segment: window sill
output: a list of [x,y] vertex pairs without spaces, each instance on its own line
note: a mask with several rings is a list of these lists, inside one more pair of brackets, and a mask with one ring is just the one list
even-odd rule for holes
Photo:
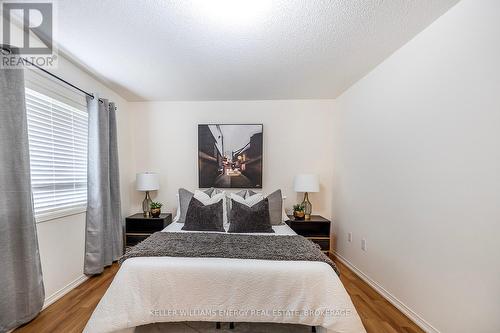
[[52,212],[44,214],[41,214],[35,217],[36,224],[42,223],[50,221],[57,219],[66,217],[83,213],[87,212],[86,211],[86,207],[76,207],[78,208],[74,208]]

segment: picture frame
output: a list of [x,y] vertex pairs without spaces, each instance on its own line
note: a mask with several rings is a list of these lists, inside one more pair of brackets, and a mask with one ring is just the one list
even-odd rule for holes
[[220,188],[262,188],[263,158],[263,124],[198,124],[198,174],[199,188],[207,188],[211,187]]

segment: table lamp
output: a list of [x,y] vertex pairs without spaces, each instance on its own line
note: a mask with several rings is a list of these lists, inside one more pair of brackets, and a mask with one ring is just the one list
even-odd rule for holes
[[159,175],[156,173],[152,173],[147,172],[143,173],[136,173],[136,189],[139,191],[145,191],[146,193],[145,198],[142,203],[143,213],[145,217],[150,217],[150,206],[152,202],[150,197],[149,192],[150,191],[158,190],[160,186],[159,181]]
[[294,190],[297,192],[304,192],[304,199],[302,203],[304,208],[305,220],[310,220],[312,212],[312,205],[308,198],[308,192],[319,192],[320,187],[319,184],[319,176],[312,174],[301,174],[294,177]]

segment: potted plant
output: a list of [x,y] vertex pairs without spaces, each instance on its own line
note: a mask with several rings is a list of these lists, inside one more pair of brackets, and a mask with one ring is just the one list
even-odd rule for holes
[[299,220],[303,220],[305,217],[304,205],[302,204],[297,204],[293,206],[293,215],[295,219]]
[[150,205],[150,213],[153,218],[157,218],[160,216],[161,212],[161,208],[163,205],[162,203],[158,202],[152,202]]

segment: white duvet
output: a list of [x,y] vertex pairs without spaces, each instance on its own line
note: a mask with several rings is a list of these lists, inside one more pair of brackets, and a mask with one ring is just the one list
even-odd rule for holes
[[[338,277],[329,265],[321,262],[286,261],[210,258],[145,257],[127,259],[122,265],[109,288],[101,300],[83,331],[92,333],[109,332],[133,332],[135,327],[157,322],[174,322],[197,321],[290,323],[316,326],[320,332],[356,333],[365,331],[350,298]],[[273,226],[276,236],[283,237],[295,234],[288,226]],[[172,223],[164,232],[181,232],[182,224]]]

